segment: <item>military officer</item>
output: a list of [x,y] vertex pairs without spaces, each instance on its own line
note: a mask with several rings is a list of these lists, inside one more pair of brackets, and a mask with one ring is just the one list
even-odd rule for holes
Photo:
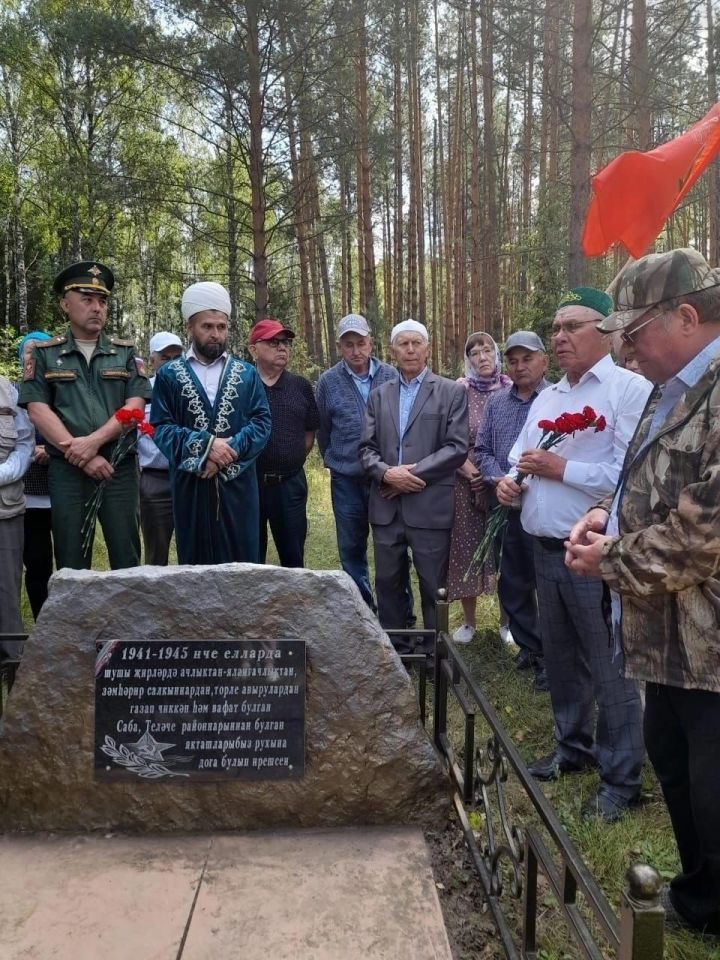
[[89,501],[99,481],[108,481],[98,516],[103,530],[112,570],[140,564],[140,544],[138,524],[138,478],[135,451],[125,457],[113,468],[110,462],[114,445],[121,434],[122,427],[113,414],[123,406],[143,410],[151,393],[145,369],[132,341],[107,336],[103,331],[107,318],[108,300],[115,282],[110,268],[89,260],[68,265],[55,279],[53,287],[69,326],[63,334],[37,344],[33,356],[25,363],[20,398],[37,430],[44,436],[50,457],[49,481],[56,566],[80,569],[91,567],[92,545],[84,549],[81,530]]

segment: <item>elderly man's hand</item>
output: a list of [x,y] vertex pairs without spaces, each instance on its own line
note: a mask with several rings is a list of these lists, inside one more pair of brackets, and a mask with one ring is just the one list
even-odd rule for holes
[[496,489],[497,498],[501,505],[507,507],[511,507],[517,504],[518,499],[522,493],[522,487],[509,476],[505,476],[499,480]]
[[555,480],[562,482],[566,463],[566,459],[549,451],[537,448],[527,450],[523,452],[517,465],[518,470],[524,474]]
[[209,460],[206,461],[204,469],[200,476],[201,479],[210,479],[216,476],[219,472],[219,466]]
[[590,577],[600,577],[600,562],[605,544],[615,539],[589,530],[585,534],[586,544],[566,542],[565,564],[571,572]]
[[606,529],[609,517],[608,512],[601,508],[594,508],[584,515],[573,527],[569,536],[569,540],[571,544],[576,544],[587,545],[589,541],[587,539],[587,533],[590,531],[597,533],[604,533]]
[[425,488],[426,484],[423,480],[410,472],[415,465],[415,463],[388,468],[383,477],[382,483],[393,489],[397,493],[411,493],[418,492]]
[[103,456],[96,455],[85,464],[82,469],[89,476],[97,481],[110,480],[114,473],[114,469],[110,463]]
[[226,440],[220,438],[216,438],[213,443],[208,456],[208,460],[216,465],[220,468],[225,468],[229,466],[238,459],[238,455]]
[[32,462],[39,465],[44,466],[48,465],[50,461],[50,456],[47,452],[45,445],[36,445],[32,457]]
[[88,463],[92,461],[98,453],[99,448],[99,444],[93,436],[85,436],[83,437],[75,437],[71,440],[61,441],[59,445],[62,449],[66,460],[72,465],[84,469]]

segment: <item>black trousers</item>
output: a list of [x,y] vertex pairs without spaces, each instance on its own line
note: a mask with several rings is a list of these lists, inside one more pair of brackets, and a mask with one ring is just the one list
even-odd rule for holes
[[515,643],[534,657],[542,657],[542,644],[538,617],[533,540],[523,529],[520,520],[521,510],[510,510],[502,544],[500,563],[500,575],[498,583],[498,598],[509,619],[509,626]]
[[52,517],[50,508],[29,508],[24,515],[24,538],[23,561],[25,569],[25,586],[35,621],[48,595],[48,582],[53,570]]
[[265,481],[262,475],[258,473],[260,540],[259,556],[261,564],[266,562],[268,538],[268,523],[277,550],[281,566],[289,568],[304,567],[304,547],[307,534],[307,518],[306,509],[308,490],[304,468],[279,482],[272,480]]
[[647,751],[661,785],[672,823],[680,858],[682,870],[671,882],[671,899],[678,912],[692,924],[711,933],[720,934],[720,762],[720,693],[696,689],[685,689],[647,682],[644,724]]
[[168,471],[151,469],[146,469],[141,472],[139,485],[140,495],[140,518],[145,554],[144,564],[166,566],[168,562],[170,545],[174,529],[173,506]]
[[[433,631],[436,626],[436,605],[438,588],[447,586],[451,530],[409,527],[404,523],[401,511],[399,507],[396,516],[389,525],[372,524],[375,558],[376,589],[380,624],[387,630],[405,629],[408,625],[408,549],[412,554],[412,560],[418,575],[424,628]],[[421,652],[415,638],[403,637],[394,641],[398,652]],[[428,654],[433,651],[433,643],[427,638],[422,638],[422,650]]]

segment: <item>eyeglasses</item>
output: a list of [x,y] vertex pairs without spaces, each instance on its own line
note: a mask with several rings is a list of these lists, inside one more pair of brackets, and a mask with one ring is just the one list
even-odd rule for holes
[[620,339],[627,345],[635,345],[635,339],[639,331],[663,314],[663,310],[650,317],[630,332],[622,331],[620,334]]
[[263,343],[271,347],[277,351],[281,349],[285,349],[290,350],[291,346],[291,340],[283,338],[285,339],[273,339],[261,341]]
[[480,347],[471,349],[468,356],[472,358],[483,356],[494,356],[494,351],[489,347]]
[[575,333],[583,326],[590,323],[597,324],[599,320],[592,319],[583,321],[575,320],[562,321],[553,323],[550,336],[553,338],[559,336],[561,332],[563,332],[570,335]]

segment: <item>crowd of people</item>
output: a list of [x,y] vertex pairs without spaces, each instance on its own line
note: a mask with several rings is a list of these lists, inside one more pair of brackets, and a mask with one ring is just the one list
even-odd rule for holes
[[[131,342],[104,333],[114,276],[106,266],[88,261],[69,266],[54,281],[67,329],[56,337],[34,330],[19,344],[23,373],[19,389],[0,379],[0,633],[21,632],[19,601],[23,565],[34,617],[45,600],[53,553],[57,567],[88,568],[93,537],[81,537],[88,502],[101,483],[104,492],[98,513],[112,569],[140,564],[140,528],[148,564],[167,564],[174,531],[179,563],[266,562],[269,526],[282,566],[304,566],[308,489],[303,465],[316,439],[328,470],[340,563],[386,630],[404,630],[397,648],[432,655],[426,634],[408,631],[416,622],[410,570],[417,571],[423,625],[433,630],[438,588],[461,603],[463,618],[452,639],[460,645],[474,640],[477,595],[497,590],[502,612],[501,635],[517,644],[516,668],[532,671],[537,692],[549,691],[555,725],[555,749],[528,765],[533,777],[544,782],[597,767],[600,782],[583,813],[613,823],[638,803],[646,749],[667,801],[682,867],[662,896],[671,922],[720,934],[720,781],[714,761],[720,737],[720,525],[720,275],[694,249],[680,249],[630,262],[614,284],[613,295],[586,286],[568,290],[558,302],[548,344],[563,377],[549,383],[547,347],[534,331],[515,331],[501,348],[481,329],[464,343],[465,375],[455,382],[428,369],[429,330],[411,318],[395,324],[389,337],[393,366],[377,358],[366,318],[351,313],[337,324],[338,362],[312,384],[288,369],[295,332],[269,316],[254,324],[247,341],[252,364],[228,350],[229,294],[216,282],[194,283],[181,297],[188,344],[169,331],[150,339],[149,375]],[[495,506],[507,508],[507,521],[489,561],[474,563]],[[123,407],[153,425],[117,455],[129,427],[114,415]],[[564,423],[562,442],[550,450],[541,440],[556,423]],[[370,530],[375,554],[375,585],[367,565]],[[575,416],[596,429],[566,428]]]

